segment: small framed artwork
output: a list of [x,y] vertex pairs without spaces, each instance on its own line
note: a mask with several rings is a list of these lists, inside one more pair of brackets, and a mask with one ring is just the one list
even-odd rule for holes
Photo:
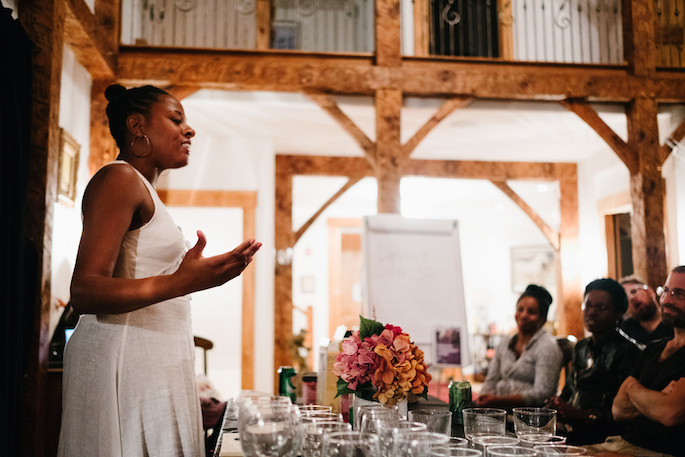
[[76,184],[79,159],[80,145],[63,129],[61,129],[60,138],[60,151],[58,167],[58,200],[67,206],[73,206],[76,195]]
[[454,367],[462,365],[463,360],[462,355],[462,328],[458,326],[453,327],[435,327],[435,365],[443,367]]
[[274,21],[273,28],[272,49],[292,50],[300,49],[300,23],[293,21]]
[[556,269],[555,254],[552,246],[522,246],[520,247],[511,247],[512,289],[514,293],[522,293],[530,283],[543,286],[550,290],[554,290],[556,283]]

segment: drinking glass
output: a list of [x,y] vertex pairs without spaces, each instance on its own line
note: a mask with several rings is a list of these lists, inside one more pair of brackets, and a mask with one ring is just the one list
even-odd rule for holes
[[366,434],[356,431],[341,431],[339,432],[333,432],[324,434],[322,438],[322,457],[377,457],[380,451],[378,437],[372,434]]
[[482,436],[475,436],[472,441],[474,448],[482,450],[485,456],[487,453],[487,448],[494,446],[516,446],[519,444],[519,440],[513,436],[497,435],[486,435]]
[[343,422],[342,414],[338,413],[331,412],[317,411],[306,411],[300,414],[302,418],[315,418],[321,421],[323,420],[330,421],[336,421]]
[[444,409],[416,409],[408,412],[408,420],[427,424],[428,431],[437,433],[441,433],[451,436],[452,420],[452,412]]
[[381,457],[394,457],[393,452],[393,448],[396,437],[405,435],[409,433],[427,431],[427,425],[423,423],[407,421],[399,421],[395,422],[386,417],[384,420],[378,420],[377,425],[378,429],[377,432],[380,441]]
[[537,455],[535,450],[533,449],[520,446],[492,446],[487,448],[486,453],[486,457],[536,457]]
[[506,431],[506,411],[502,409],[492,408],[465,408],[463,411],[463,420],[465,437],[473,442],[473,437],[492,435],[504,435]]
[[298,455],[301,445],[301,430],[299,424],[299,412],[295,405],[274,405],[251,405],[244,413],[242,431],[239,433],[244,454],[249,457],[294,457]]
[[466,447],[446,448],[437,447],[430,450],[428,454],[429,457],[479,457],[483,456],[483,452],[480,450]]
[[549,408],[525,407],[512,408],[514,419],[514,430],[517,435],[524,434],[555,435],[556,431],[557,411]]
[[566,437],[558,435],[542,435],[535,433],[523,433],[517,436],[519,437],[521,446],[532,447],[544,445],[562,445],[566,443]]
[[396,457],[427,457],[431,451],[442,448],[449,442],[449,438],[446,434],[424,431],[412,432],[396,435],[392,447],[392,455]]
[[306,414],[312,412],[332,412],[332,406],[310,404],[306,405],[299,405],[298,407],[301,414]]
[[571,456],[580,456],[586,454],[586,450],[584,447],[567,445],[544,445],[540,446],[535,446],[534,450],[536,451],[538,457],[548,457]]
[[304,424],[303,428],[302,457],[321,457],[321,452],[323,434],[341,431],[351,431],[351,425],[345,422],[331,421],[324,421],[320,422],[315,421]]
[[378,416],[381,415],[391,415],[399,418],[399,408],[395,405],[390,406],[388,405],[383,405],[379,403],[374,403],[372,404],[364,404],[355,407],[353,414],[353,428],[356,430],[360,430],[362,417],[366,414]]

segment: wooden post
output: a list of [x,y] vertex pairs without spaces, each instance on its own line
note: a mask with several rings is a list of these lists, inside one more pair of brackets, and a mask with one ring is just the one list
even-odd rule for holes
[[376,11],[375,24],[376,56],[376,65],[383,67],[399,67],[401,64],[401,43],[400,20],[400,2],[397,0],[375,0],[375,13]]
[[639,97],[630,104],[627,111],[628,123],[628,143],[638,154],[638,170],[631,173],[630,189],[633,208],[631,223],[633,262],[633,269],[635,273],[645,278],[650,285],[654,287],[662,284],[667,275],[664,227],[664,204],[665,188],[661,172],[660,147],[658,135],[657,114],[657,104],[654,99]]
[[293,359],[286,349],[288,340],[292,335],[292,316],[293,312],[292,293],[292,270],[291,257],[286,255],[294,244],[294,235],[292,227],[292,174],[281,171],[277,164],[275,182],[275,246],[276,250],[274,304],[274,393],[278,393],[278,377],[275,371],[281,366],[292,365]]
[[20,3],[19,19],[36,47],[33,59],[33,96],[27,203],[25,231],[35,266],[32,289],[37,292],[33,303],[15,304],[11,306],[31,306],[34,310],[33,332],[26,370],[26,386],[24,396],[24,415],[22,419],[22,445],[26,455],[45,455],[44,433],[47,429],[47,359],[49,342],[50,294],[53,210],[56,199],[60,129],[58,124],[65,14],[65,6],[62,0],[36,0],[29,3]]
[[560,268],[557,278],[563,278],[563,281],[558,281],[558,294],[557,315],[559,322],[558,335],[573,335],[580,339],[585,335],[581,310],[582,296],[582,286],[580,282],[580,270],[582,265],[579,253],[578,190],[576,165],[567,164],[559,177],[560,193],[560,208],[561,216],[559,262]]
[[656,67],[656,20],[654,0],[622,0],[622,6],[624,49],[624,55],[630,71],[636,76],[648,77],[654,75]]
[[91,108],[90,131],[90,152],[88,165],[91,176],[95,174],[100,168],[117,157],[118,153],[118,149],[115,142],[110,133],[108,120],[106,114],[106,107],[108,102],[104,95],[104,91],[112,81],[94,80],[91,89]]
[[376,128],[377,132],[375,170],[378,188],[378,213],[400,213],[400,189],[402,146],[400,140],[400,119],[402,104],[402,92],[398,90],[379,90],[376,94]]

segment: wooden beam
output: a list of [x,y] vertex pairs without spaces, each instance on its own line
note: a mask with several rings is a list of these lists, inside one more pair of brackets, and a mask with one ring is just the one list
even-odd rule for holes
[[[157,193],[166,206],[189,207],[237,207],[242,209],[243,215],[242,231],[244,239],[254,238],[256,233],[256,217],[257,193],[253,191],[186,190],[173,189],[160,189]],[[241,275],[242,281],[241,368],[241,388],[249,390],[254,388],[254,353],[255,331],[255,266],[246,268]]]
[[315,213],[295,234],[295,244],[306,231],[316,220],[323,212],[327,208],[349,189],[362,179],[362,176],[357,176],[355,177],[350,177],[346,183],[327,201],[323,204],[321,208],[315,212]]
[[560,190],[560,214],[561,212],[559,263],[557,291],[559,302],[557,306],[558,330],[558,335],[573,335],[580,339],[584,337],[584,329],[581,305],[583,298],[580,277],[582,262],[580,258],[579,232],[578,195],[578,186],[576,168],[575,164],[567,168],[564,174],[560,176],[559,182]]
[[628,68],[631,73],[640,77],[650,77],[655,75],[657,50],[656,45],[656,25],[655,2],[651,0],[622,0],[623,38],[624,54],[628,63]]
[[366,156],[370,163],[374,163],[376,155],[376,144],[368,138],[366,134],[341,110],[332,97],[324,94],[307,93],[306,95],[333,118],[344,130],[348,132],[361,148]]
[[117,157],[119,150],[110,132],[108,119],[106,113],[106,107],[108,102],[104,95],[104,90],[113,82],[108,80],[94,80],[91,89],[90,135],[90,153],[88,159],[89,170],[92,177],[101,167],[113,160]]
[[[451,160],[418,160],[410,159],[403,164],[403,174],[408,175],[447,178],[480,179],[505,181],[518,179],[525,180],[553,181],[561,178],[576,179],[576,165],[568,163],[514,162],[455,161]],[[286,175],[349,176],[355,175],[374,176],[374,171],[364,157],[343,157],[288,155],[280,155],[276,155],[276,168]]]
[[26,296],[33,298],[33,302],[17,303],[10,306],[24,306],[33,310],[26,315],[32,315],[30,342],[25,368],[26,382],[22,400],[23,408],[21,419],[21,436],[16,437],[22,444],[16,448],[23,450],[24,455],[46,456],[46,432],[53,424],[47,423],[49,404],[58,400],[48,398],[47,372],[50,337],[51,278],[53,218],[54,207],[57,197],[57,179],[60,142],[59,111],[66,8],[63,0],[36,0],[18,4],[19,19],[34,46],[32,61],[32,95],[31,132],[27,182],[26,211],[24,226],[25,253],[28,258],[26,284],[21,285],[34,293]]
[[631,226],[633,265],[634,272],[647,280],[649,284],[662,284],[667,275],[664,228],[665,224],[664,208],[665,188],[661,172],[660,146],[658,137],[657,104],[653,99],[638,98],[628,106],[628,142],[634,150],[640,151],[638,168],[630,177],[632,205]]
[[268,50],[271,46],[271,29],[272,7],[272,2],[269,0],[256,0],[257,37],[256,41],[258,50]]
[[292,175],[279,168],[277,159],[275,182],[275,247],[277,260],[275,265],[274,280],[274,375],[273,383],[274,393],[278,393],[278,377],[275,371],[281,366],[288,366],[293,364],[293,356],[287,351],[288,342],[292,335],[292,317],[293,313],[292,292],[292,264],[286,255],[282,262],[280,253],[287,253],[294,245],[294,233],[292,227]]
[[474,101],[474,97],[456,97],[447,100],[437,111],[414,135],[414,136],[403,145],[401,155],[403,159],[407,159],[419,143],[445,118],[457,109],[467,107]]
[[512,2],[511,0],[497,0],[498,16],[498,29],[499,51],[499,57],[508,60],[514,60],[514,51],[513,28]]
[[400,2],[396,0],[375,0],[375,34],[376,56],[376,65],[381,67],[396,68],[400,66],[401,62],[401,41],[400,14]]
[[619,157],[631,172],[637,171],[637,151],[633,149],[625,142],[602,120],[594,109],[586,103],[570,100],[564,100],[559,103],[570,111],[575,113],[591,127],[607,144]]
[[559,233],[550,227],[514,190],[509,187],[505,181],[497,181],[491,180],[491,182],[514,202],[535,224],[541,231],[547,239],[556,252],[560,250],[560,237]]
[[376,149],[377,153],[374,167],[378,188],[378,213],[392,213],[397,214],[401,213],[400,190],[401,170],[402,162],[401,153],[400,126],[402,103],[402,93],[397,90],[379,90],[376,95],[376,126],[377,136]]
[[318,92],[373,95],[377,89],[394,88],[402,90],[404,96],[433,96],[466,95],[482,98],[521,100],[561,100],[573,98],[602,101],[626,102],[641,94],[656,98],[662,101],[685,101],[685,80],[678,73],[662,72],[649,79],[639,78],[629,74],[626,68],[618,66],[584,65],[516,62],[448,58],[433,56],[429,58],[403,57],[400,67],[394,68],[375,66],[372,54],[331,54],[276,51],[221,51],[186,49],[162,49],[122,46],[118,57],[117,78],[124,85],[137,85],[149,83],[158,85],[185,84],[196,84],[203,88],[234,90],[269,90],[285,92]]
[[[112,44],[112,32],[118,37],[118,27],[115,32],[110,26],[115,20],[111,17],[101,16],[101,21],[96,19],[83,0],[65,0],[66,12],[64,27],[65,35],[65,41],[74,52],[77,60],[89,73],[93,79],[113,79],[116,66],[116,48]],[[110,7],[106,10],[110,14],[115,14]],[[120,12],[116,9],[116,17],[118,18]],[[118,1],[112,2],[118,6]]]
[[673,149],[685,138],[685,120],[684,120],[676,127],[668,138],[663,146],[661,146],[659,155],[660,165],[662,165],[668,157]]
[[429,55],[430,25],[431,23],[429,1],[427,0],[413,0],[414,34],[414,55],[424,57]]

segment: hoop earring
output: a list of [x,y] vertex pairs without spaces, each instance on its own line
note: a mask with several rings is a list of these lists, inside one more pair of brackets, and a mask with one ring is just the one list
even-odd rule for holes
[[[145,135],[142,136],[144,137],[135,137],[133,141],[131,142],[130,146],[132,150],[132,154],[136,157],[139,158],[144,158],[150,155],[152,151],[151,142],[150,144],[149,138]],[[139,155],[134,152],[133,151],[135,147],[135,143],[140,139],[144,139],[146,144],[145,145],[145,149],[142,154]]]

